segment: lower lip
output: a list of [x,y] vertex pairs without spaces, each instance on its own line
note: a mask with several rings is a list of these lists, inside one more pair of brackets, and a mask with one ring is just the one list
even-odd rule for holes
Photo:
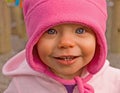
[[77,58],[72,59],[74,60],[62,60],[56,59],[57,61],[58,62],[64,65],[70,65],[74,63],[75,63]]

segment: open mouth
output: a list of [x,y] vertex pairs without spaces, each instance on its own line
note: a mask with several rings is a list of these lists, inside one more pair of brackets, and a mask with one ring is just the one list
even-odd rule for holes
[[75,63],[78,57],[79,59],[79,56],[62,56],[60,57],[54,57],[57,61],[58,62],[65,65],[69,65]]
[[54,57],[57,59],[66,61],[70,61],[78,57],[76,56],[66,56],[62,57]]

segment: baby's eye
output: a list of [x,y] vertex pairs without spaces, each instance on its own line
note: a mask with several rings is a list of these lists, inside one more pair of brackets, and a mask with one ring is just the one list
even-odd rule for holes
[[56,34],[58,32],[54,29],[50,29],[46,31],[48,32],[46,33],[51,34]]
[[84,32],[87,31],[83,28],[80,28],[76,29],[75,33],[80,34],[86,33]]

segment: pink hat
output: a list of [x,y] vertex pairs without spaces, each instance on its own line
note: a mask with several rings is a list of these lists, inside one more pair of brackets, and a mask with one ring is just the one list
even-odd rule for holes
[[26,46],[26,54],[27,60],[29,64],[34,70],[43,72],[46,68],[46,67],[38,58],[37,52],[36,51],[35,46],[42,34],[48,29],[53,26],[64,23],[71,23],[84,24],[92,28],[94,31],[96,35],[97,41],[97,46],[95,55],[93,59],[87,67],[88,72],[92,74],[94,74],[100,70],[104,64],[106,59],[107,53],[107,48],[105,35],[106,25],[107,16],[106,1],[104,0],[24,0],[23,5],[25,22],[26,24],[27,33],[29,38],[28,42]]

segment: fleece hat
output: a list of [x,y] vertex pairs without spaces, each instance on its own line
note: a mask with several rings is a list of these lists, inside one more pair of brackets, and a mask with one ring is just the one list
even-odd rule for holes
[[89,64],[88,63],[87,69],[89,73],[94,74],[98,72],[101,69],[105,62],[107,54],[107,48],[105,34],[106,28],[107,12],[106,5],[106,1],[104,0],[23,0],[23,4],[24,18],[26,24],[26,28],[28,36],[28,41],[26,47],[26,57],[28,62],[31,67],[32,68],[37,71],[43,71],[47,68],[46,67],[41,61],[38,57],[35,46],[42,34],[50,28],[59,24],[67,23],[71,23],[84,24],[93,29],[94,32],[96,36],[97,41],[96,50],[94,57]]

